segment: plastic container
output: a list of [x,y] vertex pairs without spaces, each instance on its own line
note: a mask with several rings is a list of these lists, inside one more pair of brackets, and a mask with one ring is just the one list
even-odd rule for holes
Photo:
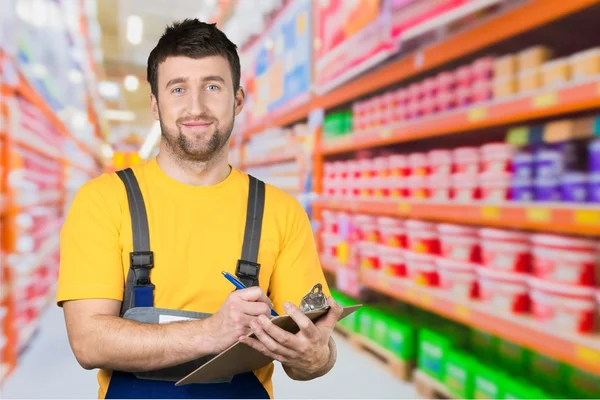
[[357,229],[358,241],[361,242],[370,242],[376,244],[380,242],[379,235],[376,218],[371,216],[358,214],[360,215],[354,215],[353,222]]
[[379,248],[377,244],[366,242],[361,242],[359,246],[360,268],[368,270],[378,270],[381,268],[381,264]]
[[418,363],[419,369],[434,378],[440,381],[444,381],[445,375],[445,371],[446,359],[452,346],[451,340],[444,336],[428,329],[422,329],[419,334]]
[[433,256],[426,254],[420,254],[407,251],[405,252],[406,262],[407,276],[418,285],[425,286],[438,286],[439,282],[439,277],[436,266],[435,259]]
[[561,201],[566,202],[572,202],[583,203],[587,201],[588,195],[588,183],[587,174],[583,173],[572,172],[563,175],[560,180],[560,185]]
[[566,163],[564,158],[560,151],[553,149],[544,149],[537,151],[534,157],[535,176],[539,177],[556,178],[564,172]]
[[600,173],[596,173],[588,175],[588,198],[589,202],[594,203],[600,203]]
[[393,177],[404,177],[409,175],[410,171],[408,160],[407,156],[403,155],[396,154],[390,155],[388,160],[390,171],[390,175]]
[[469,106],[475,102],[475,92],[474,88],[470,86],[465,87],[461,86],[455,90],[456,96],[457,107],[465,107]]
[[445,71],[438,74],[436,78],[437,82],[437,86],[440,92],[451,91],[455,89],[457,83],[455,74],[449,71]]
[[540,67],[549,60],[552,54],[549,48],[539,45],[527,48],[519,52],[517,56],[518,58],[518,67],[519,71]]
[[527,93],[539,90],[543,86],[542,73],[541,69],[536,68],[521,71],[518,75],[518,91],[521,93]]
[[399,320],[397,316],[391,316],[387,321],[387,340],[384,347],[393,353],[400,359],[409,362],[416,359],[417,349],[417,332],[415,328],[407,323]]
[[484,228],[479,231],[481,239],[482,255],[482,261],[485,266],[495,269],[510,272],[529,272],[531,264],[531,247],[528,235],[523,233],[504,230],[492,229]]
[[436,95],[438,91],[438,88],[436,80],[434,77],[426,78],[423,82],[423,91],[425,96],[428,97],[432,97]]
[[440,243],[437,229],[437,225],[433,223],[415,220],[407,220],[405,224],[407,235],[407,239],[408,249],[413,252],[419,254],[440,255]]
[[500,271],[489,268],[480,268],[476,270],[478,271],[480,298],[482,303],[495,313],[514,314],[523,314],[528,312],[530,307],[530,301],[528,291],[527,276],[524,274]]
[[428,163],[431,175],[449,175],[453,172],[453,168],[452,153],[450,150],[434,150],[427,153],[428,159]]
[[473,147],[461,147],[453,150],[453,159],[455,167],[455,172],[458,174],[466,174],[475,175],[480,172],[480,167],[479,165],[481,156],[479,148]]
[[407,238],[403,220],[395,218],[379,217],[377,220],[378,230],[380,234],[380,243],[390,248],[406,248],[407,244]]
[[455,398],[468,399],[473,398],[474,388],[474,375],[477,368],[477,362],[469,355],[459,350],[450,350],[446,359],[445,378],[444,382],[446,386]]
[[494,79],[492,85],[494,98],[498,99],[512,96],[518,92],[518,82],[516,76],[504,76]]
[[560,182],[559,178],[551,177],[538,176],[534,182],[535,196],[535,200],[541,202],[551,202],[560,201],[561,197]]
[[470,203],[481,198],[481,189],[478,175],[472,175],[468,173],[452,174],[453,200],[460,203]]
[[408,198],[409,196],[408,177],[401,177],[397,176],[399,177],[394,177],[388,178],[388,184],[390,188],[390,197],[395,199],[402,198]]
[[486,56],[476,60],[472,65],[472,73],[475,80],[489,80],[494,77],[495,58],[490,56]]
[[543,86],[546,87],[554,87],[559,86],[567,82],[571,79],[571,66],[568,58],[560,58],[546,63],[541,67]]
[[429,161],[426,153],[413,153],[408,156],[408,161],[410,168],[412,176],[427,176],[430,170],[429,167]]
[[573,54],[570,58],[570,62],[573,78],[574,79],[585,79],[600,74],[600,47],[597,47]]
[[597,140],[590,141],[588,148],[589,156],[589,172],[594,173],[600,173],[600,139],[595,139]]
[[595,296],[595,289],[570,285],[551,283],[540,279],[532,278],[529,281],[531,288],[532,311],[537,321],[544,324],[549,329],[561,332],[580,333],[578,334],[590,333],[596,330],[596,312],[597,304]]
[[417,175],[413,175],[406,178],[407,187],[408,189],[408,194],[410,198],[418,200],[425,199],[429,198],[430,192],[429,193],[428,177]]
[[471,94],[473,103],[477,103],[486,101],[491,100],[494,96],[494,89],[492,81],[483,80],[479,80],[474,82],[471,90]]
[[516,55],[512,54],[509,54],[504,56],[496,58],[494,62],[494,78],[504,77],[516,75],[518,68],[518,59]]
[[512,201],[525,202],[532,202],[535,197],[535,192],[534,188],[533,179],[517,177],[512,179],[511,184],[511,193],[510,198]]
[[435,99],[437,104],[438,109],[442,112],[454,109],[457,105],[457,97],[454,91],[447,90],[443,90],[438,93]]
[[593,286],[598,282],[597,272],[599,264],[598,251],[599,247],[597,241],[564,236],[539,234],[531,237],[533,245],[533,273],[539,278],[557,283],[576,285]]
[[501,399],[504,395],[504,388],[503,384],[505,379],[505,375],[497,371],[496,367],[490,367],[480,363],[476,367],[474,374],[474,399]]
[[386,276],[403,277],[407,277],[408,275],[405,255],[404,250],[395,248],[384,247],[379,250],[380,252],[381,268]]
[[477,298],[479,293],[477,276],[473,264],[439,258],[436,261],[437,269],[440,280],[440,287],[444,290],[452,293],[453,297],[461,300]]
[[452,182],[449,175],[443,174],[436,174],[434,175],[430,175],[427,180],[427,183],[429,191],[429,200],[437,202],[446,202],[451,200],[453,195]]
[[502,203],[510,199],[511,178],[511,174],[507,172],[493,172],[491,173],[484,173],[480,175],[481,193],[481,200],[486,203]]
[[531,355],[531,351],[512,342],[500,339],[498,342],[497,350],[498,362],[504,369],[514,375],[521,376],[526,375],[529,371]]
[[338,256],[337,248],[341,240],[340,236],[328,234],[322,234],[321,237],[323,248],[323,252],[326,257],[334,259]]
[[513,145],[504,143],[493,143],[482,146],[481,150],[482,166],[482,173],[495,173],[510,172],[511,168],[512,160],[516,152],[516,149]]
[[441,255],[445,258],[458,261],[478,263],[481,259],[481,254],[480,241],[477,229],[472,227],[448,224],[439,224],[438,229],[441,245]]
[[532,153],[526,152],[519,152],[514,155],[512,159],[512,170],[515,177],[524,178],[534,178],[534,157]]
[[462,87],[470,87],[475,78],[473,71],[472,65],[464,65],[457,69],[455,73],[455,79],[457,84],[459,88]]

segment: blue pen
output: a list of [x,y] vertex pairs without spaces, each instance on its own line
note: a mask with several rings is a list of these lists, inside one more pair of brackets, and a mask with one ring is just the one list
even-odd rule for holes
[[[239,281],[236,277],[232,275],[227,272],[223,271],[222,273],[224,277],[236,287],[236,289],[245,289],[246,287],[243,283]],[[278,314],[275,310],[271,309],[271,315],[275,317],[276,316],[278,316]]]

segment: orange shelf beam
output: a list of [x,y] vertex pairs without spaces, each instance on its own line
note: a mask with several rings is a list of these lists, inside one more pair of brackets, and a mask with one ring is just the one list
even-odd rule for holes
[[544,0],[532,0],[527,3],[463,33],[452,36],[447,40],[424,49],[416,54],[412,54],[400,60],[387,65],[347,84],[340,88],[315,98],[313,102],[313,107],[329,108],[345,103],[351,100],[439,66],[524,32],[544,25],[559,18],[576,12],[597,3],[597,0],[549,1]]
[[519,204],[493,205],[461,204],[407,201],[408,200],[355,200],[342,199],[338,200],[320,200],[313,204],[313,209],[320,210],[344,211],[372,215],[410,218],[471,225],[479,225],[570,234],[593,236],[600,236],[600,208],[575,205],[571,206],[562,204]]
[[328,155],[354,151],[362,149],[442,136],[472,130],[522,122],[535,119],[591,109],[600,107],[600,82],[594,81],[553,90],[547,90],[531,96],[453,111],[435,117],[418,119],[399,123],[393,126],[384,127],[368,131],[364,133],[354,133],[341,138],[331,139],[321,142],[318,151],[324,155]]
[[596,334],[590,335],[583,335],[559,333],[543,327],[531,317],[496,314],[477,301],[459,301],[450,293],[437,289],[419,286],[407,279],[390,277],[385,275],[378,271],[362,271],[360,277],[361,283],[375,291],[404,302],[408,303],[458,322],[490,333],[509,341],[596,374],[600,374],[600,336]]
[[307,118],[311,110],[314,108],[312,102],[309,101],[287,110],[280,110],[276,112],[271,116],[267,116],[264,121],[254,126],[243,132],[243,139],[246,140],[270,127],[283,127]]

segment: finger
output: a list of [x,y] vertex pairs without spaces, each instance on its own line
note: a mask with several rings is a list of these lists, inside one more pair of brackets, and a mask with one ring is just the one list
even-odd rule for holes
[[250,287],[252,288],[241,289],[236,292],[240,299],[250,302],[262,302],[268,305],[269,307],[273,308],[273,304],[266,294],[258,287]]
[[241,310],[244,314],[252,316],[257,317],[261,315],[270,316],[271,308],[266,304],[262,302],[241,302]]
[[335,326],[341,317],[343,312],[343,308],[332,298],[334,297],[328,297],[327,302],[330,307],[329,312],[314,325],[321,327],[325,327],[333,330]]
[[284,347],[275,340],[262,328],[262,324],[255,320],[251,323],[251,327],[256,337],[268,350],[274,354],[289,358],[294,355],[293,351]]
[[286,360],[283,356],[276,354],[267,349],[265,345],[257,339],[247,336],[243,336],[239,338],[239,341],[258,351],[268,357],[283,363]]
[[285,308],[288,314],[294,321],[298,326],[305,336],[310,339],[314,339],[318,338],[319,334],[318,328],[312,322],[299,308],[294,305],[290,303],[286,303]]
[[258,321],[264,331],[272,338],[278,343],[285,348],[292,350],[297,350],[298,346],[298,337],[282,329],[274,324],[269,318],[259,317]]

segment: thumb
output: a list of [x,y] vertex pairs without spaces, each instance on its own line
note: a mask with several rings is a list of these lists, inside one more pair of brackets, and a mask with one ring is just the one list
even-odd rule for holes
[[332,330],[340,319],[342,315],[343,309],[341,305],[339,305],[331,296],[327,298],[327,302],[330,308],[327,314],[316,322],[316,325],[320,327],[326,327]]

